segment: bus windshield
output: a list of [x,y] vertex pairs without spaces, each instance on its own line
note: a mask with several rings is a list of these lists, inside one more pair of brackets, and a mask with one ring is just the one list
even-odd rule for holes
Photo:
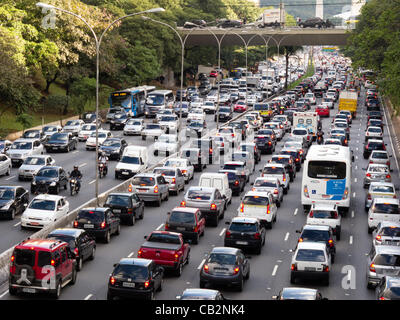
[[308,177],[316,179],[346,179],[346,163],[342,162],[328,161],[310,161],[308,165]]
[[119,93],[115,93],[111,94],[112,106],[115,107],[122,107],[129,106],[130,97],[129,93],[123,92]]
[[159,106],[163,104],[164,102],[164,97],[165,96],[161,95],[150,94],[147,99],[146,102],[146,104],[150,105]]

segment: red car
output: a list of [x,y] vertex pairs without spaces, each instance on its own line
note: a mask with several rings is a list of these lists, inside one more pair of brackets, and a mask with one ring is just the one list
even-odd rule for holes
[[246,101],[238,101],[234,106],[234,112],[243,112],[247,111],[247,106],[245,102]]
[[320,106],[317,106],[315,110],[320,117],[330,117],[330,111],[328,106],[318,105]]
[[216,78],[218,76],[218,72],[216,70],[212,70],[209,75],[209,77],[213,77]]
[[137,256],[141,258],[153,260],[156,264],[163,267],[164,269],[173,271],[175,275],[180,276],[182,272],[183,266],[189,262],[190,250],[190,245],[184,241],[181,233],[162,231],[154,231],[146,237],[145,235],[146,242],[141,246]]

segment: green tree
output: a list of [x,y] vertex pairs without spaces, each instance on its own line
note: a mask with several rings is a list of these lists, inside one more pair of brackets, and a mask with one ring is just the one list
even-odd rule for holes
[[30,128],[32,125],[33,121],[33,117],[30,115],[26,113],[21,113],[23,114],[18,115],[16,119],[16,121],[22,125],[23,129],[24,132],[26,128]]

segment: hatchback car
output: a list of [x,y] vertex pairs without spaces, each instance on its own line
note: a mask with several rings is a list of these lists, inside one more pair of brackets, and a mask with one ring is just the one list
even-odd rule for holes
[[382,198],[395,199],[397,198],[396,193],[396,189],[393,183],[385,182],[371,182],[367,193],[365,199],[365,211],[367,212],[369,209],[373,200],[376,198]]
[[108,207],[112,209],[113,214],[119,217],[121,221],[128,223],[130,225],[135,225],[136,220],[143,219],[144,215],[144,201],[139,198],[137,194],[133,193],[125,192],[126,193],[121,192],[117,193],[109,193],[104,203],[104,207]]
[[313,203],[308,214],[306,224],[309,225],[326,225],[331,227],[335,236],[336,236],[336,240],[340,240],[341,230],[341,216],[338,211],[337,205],[335,204],[325,203]]
[[138,195],[140,199],[146,202],[156,202],[157,207],[161,206],[161,201],[168,200],[169,196],[169,184],[162,175],[158,174],[150,173],[141,173],[135,175],[132,180],[129,191],[134,192]]
[[123,131],[123,135],[141,135],[141,133],[144,127],[144,120],[142,119],[129,119],[125,124]]
[[267,176],[265,177],[258,177],[252,184],[252,191],[265,192],[270,192],[273,196],[277,207],[281,207],[280,206],[283,201],[284,192],[280,180],[276,177],[271,177]]
[[364,159],[368,159],[373,150],[377,150],[386,151],[386,145],[382,140],[370,139],[365,143],[364,147],[363,154]]
[[385,221],[379,222],[377,226],[372,233],[373,245],[377,246],[380,245],[385,245],[400,246],[400,222],[389,221]]
[[103,152],[110,160],[114,159],[118,161],[120,160],[125,149],[128,145],[125,139],[117,138],[108,138],[103,142],[102,142],[99,148],[99,152]]
[[276,154],[278,155],[273,155],[271,159],[270,158],[269,163],[274,164],[272,163],[280,164],[284,165],[287,173],[288,173],[290,178],[290,182],[293,182],[296,176],[296,167],[295,162],[292,156],[290,155]]
[[163,166],[165,167],[157,167],[153,169],[153,173],[162,175],[169,185],[169,192],[178,195],[180,191],[184,191],[185,183],[185,179],[180,169],[176,167],[167,167]]
[[366,131],[365,136],[365,142],[366,142],[370,139],[383,139],[383,132],[381,128],[376,126],[369,126]]
[[377,227],[380,222],[396,222],[394,223],[400,222],[400,212],[399,199],[375,198],[372,202],[371,206],[368,212],[368,233],[370,233]]
[[42,167],[46,166],[50,166],[55,164],[55,161],[51,156],[47,155],[36,155],[38,156],[33,156],[27,157],[21,166],[19,167],[18,172],[18,180],[33,179],[33,178]]
[[241,250],[237,248],[225,247],[214,247],[211,252],[207,257],[200,271],[200,282],[199,284],[200,288],[204,288],[208,285],[224,285],[237,287],[238,291],[243,291],[244,280],[249,279],[250,273],[250,263]]
[[364,179],[364,188],[367,188],[370,184],[372,182],[377,182],[381,181],[386,182],[391,182],[392,180],[390,173],[389,167],[385,164],[375,164],[371,163],[373,164],[369,164],[368,168],[362,168],[366,170],[366,173]]
[[5,218],[13,220],[16,214],[22,214],[28,205],[29,201],[29,194],[27,190],[20,186],[0,186],[0,218]]
[[34,177],[31,183],[31,193],[39,192],[59,194],[62,187],[66,191],[68,184],[68,178],[67,174],[63,168],[59,166],[43,166],[37,173]]
[[387,151],[373,150],[368,160],[369,164],[384,164],[388,166],[390,170],[390,157],[392,157],[390,154],[389,156]]

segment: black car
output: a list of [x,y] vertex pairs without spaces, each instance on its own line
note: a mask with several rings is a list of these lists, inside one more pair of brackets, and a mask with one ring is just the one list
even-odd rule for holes
[[176,101],[180,101],[181,97],[184,102],[187,99],[188,95],[187,89],[178,89],[176,92]]
[[180,102],[176,102],[173,109],[176,115],[179,117],[182,112],[182,118],[186,118],[188,116],[189,110],[189,104],[191,103],[183,101],[182,104],[182,108]]
[[188,137],[192,137],[201,138],[206,132],[205,123],[204,123],[201,121],[192,120],[187,126],[186,133],[187,138]]
[[127,113],[123,112],[119,113],[116,113],[113,118],[113,119],[110,120],[110,130],[117,130],[121,129],[121,131],[124,127],[129,118]]
[[232,195],[237,196],[241,195],[240,194],[244,189],[246,184],[246,180],[244,176],[238,175],[236,170],[219,170],[219,173],[223,173],[227,175],[228,177],[229,187],[232,191]]
[[297,172],[300,171],[301,167],[301,162],[302,156],[298,150],[294,149],[282,149],[279,153],[283,155],[289,155],[293,157],[295,164],[296,170]]
[[16,214],[22,214],[26,208],[29,202],[29,194],[27,190],[22,187],[18,186],[0,186],[0,218],[14,219]]
[[386,145],[382,140],[370,139],[365,143],[364,148],[363,155],[364,159],[368,159],[373,150],[386,150]]
[[199,87],[199,93],[202,95],[207,95],[209,92],[211,87],[210,86],[205,84],[206,83],[202,83]]
[[287,173],[288,171],[290,178],[290,182],[293,182],[296,176],[296,169],[295,162],[294,158],[290,155],[283,155],[277,154],[279,155],[273,155],[270,161],[270,163],[276,163],[283,164],[285,167]]
[[101,152],[105,153],[108,158],[109,156],[109,159],[114,159],[119,161],[127,145],[128,145],[125,139],[119,138],[107,138],[100,146],[99,148],[99,152]]
[[258,219],[253,218],[239,217],[234,217],[231,222],[225,222],[230,225],[225,232],[224,245],[226,247],[234,247],[242,249],[253,249],[257,252],[255,253],[260,255],[262,247],[265,243],[265,238],[266,232],[265,228],[261,225]]
[[74,252],[76,259],[76,267],[79,272],[82,268],[83,262],[87,260],[93,260],[95,256],[96,249],[96,245],[95,241],[86,231],[82,229],[66,228],[56,229],[48,234],[47,238],[51,238],[63,241],[68,243],[70,248]]
[[220,19],[222,20],[217,21],[217,27],[220,28],[239,28],[243,27],[243,24],[241,20],[224,19]]
[[389,276],[382,276],[381,280],[377,286],[375,291],[376,293],[376,299],[379,300],[400,300],[400,279],[399,277]]
[[215,121],[217,120],[217,116],[218,116],[218,120],[221,122],[226,122],[232,119],[232,110],[230,107],[220,106],[219,108],[218,115],[216,115],[215,117]]
[[47,191],[46,193],[53,193],[58,195],[61,188],[67,189],[68,184],[69,180],[67,174],[63,168],[59,166],[45,166],[40,169],[34,177],[31,183],[31,193]]
[[73,227],[86,230],[90,236],[97,238],[95,239],[102,238],[106,243],[110,243],[110,238],[112,234],[119,235],[120,233],[120,218],[112,213],[112,209],[105,207],[106,208],[98,207],[88,207],[80,210],[77,215],[73,223]]
[[324,298],[318,289],[313,289],[298,287],[288,287],[282,289],[277,296],[276,296],[271,297],[276,300],[329,300],[326,298]]
[[85,123],[95,123],[96,121],[96,113],[94,112],[87,112],[83,114],[81,118]]
[[261,152],[263,154],[272,154],[275,150],[275,145],[272,140],[270,135],[264,135],[262,131],[264,130],[259,130],[259,132],[255,135],[254,140],[255,144],[256,142],[257,147]]
[[31,130],[26,130],[21,137],[21,138],[26,139],[38,139],[43,143],[46,139],[46,138],[42,131],[37,129],[29,129]]
[[114,264],[114,269],[110,276],[108,283],[107,300],[114,300],[115,297],[122,298],[142,298],[152,300],[154,300],[155,291],[161,291],[162,287],[164,272],[164,268],[156,265],[156,264],[153,260],[138,258],[123,258],[116,264]]
[[382,113],[379,111],[371,111],[368,113],[368,117],[367,119],[368,121],[372,119],[376,119],[381,120],[383,119]]
[[223,285],[236,287],[241,292],[243,288],[244,280],[248,279],[250,275],[250,264],[248,258],[246,258],[241,249],[228,247],[214,247],[211,252],[207,257],[200,271],[200,280],[199,284],[200,288],[204,288],[208,285]]
[[46,152],[57,151],[63,151],[68,152],[71,150],[76,150],[77,146],[77,138],[73,136],[73,134],[69,132],[67,133],[60,132],[58,133],[54,133],[48,140],[44,145]]
[[379,100],[375,99],[369,99],[371,100],[367,100],[366,103],[367,111],[379,111],[380,109],[380,104]]
[[108,207],[112,209],[113,214],[119,217],[122,221],[126,222],[130,225],[134,225],[137,219],[143,219],[144,215],[144,201],[139,198],[137,194],[133,193],[110,193],[107,197],[105,202],[104,207]]

